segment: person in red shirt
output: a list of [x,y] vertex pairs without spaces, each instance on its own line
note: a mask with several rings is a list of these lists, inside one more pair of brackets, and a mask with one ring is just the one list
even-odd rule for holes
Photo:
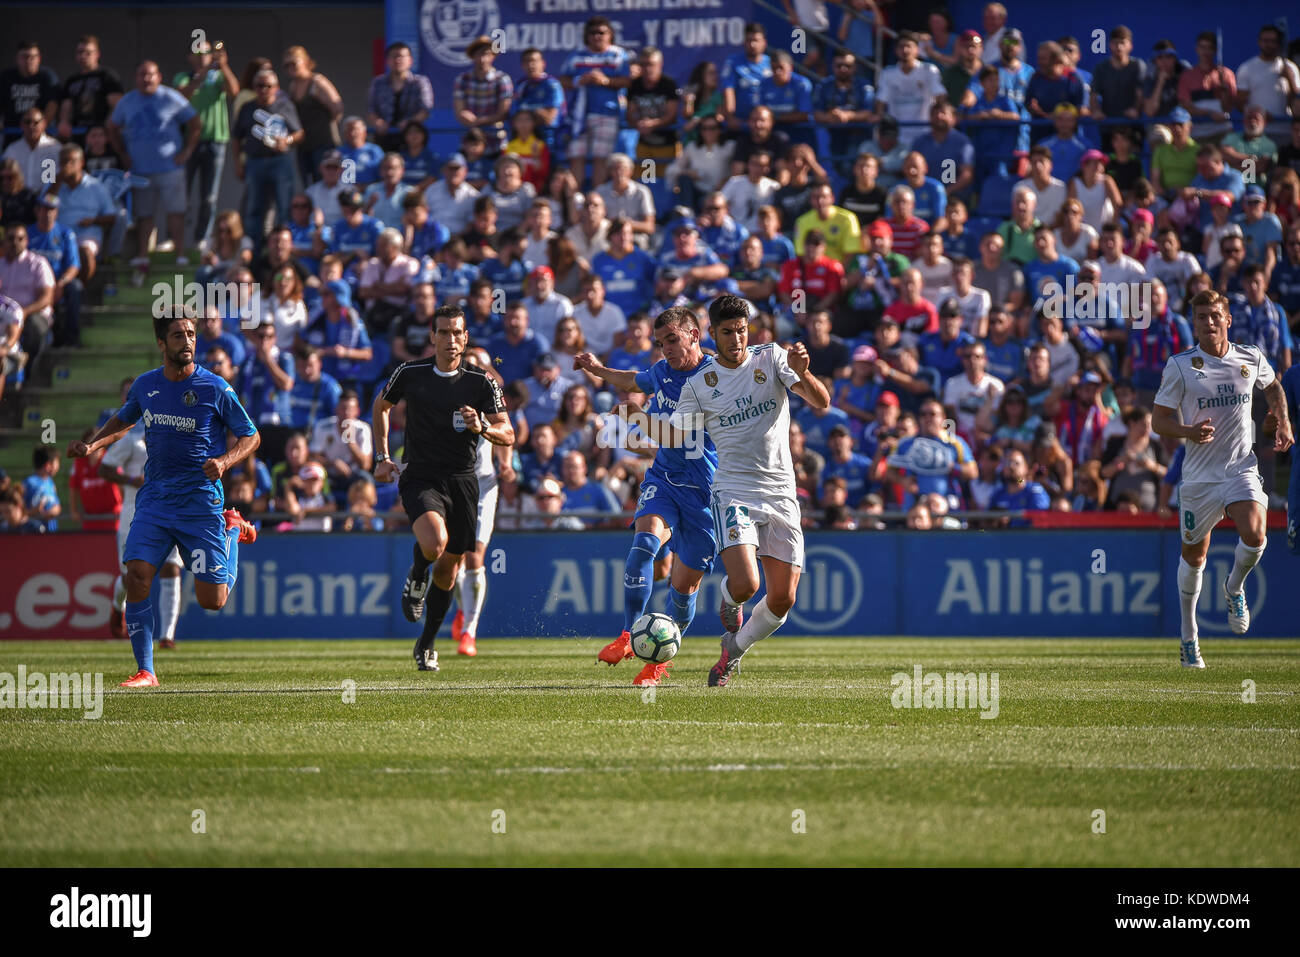
[[906,344],[915,344],[916,338],[923,334],[939,331],[939,318],[935,305],[922,296],[923,276],[919,270],[912,268],[905,271],[900,278],[900,297],[884,309],[884,316],[894,319],[903,331]]
[[905,184],[898,184],[889,191],[888,198],[891,214],[885,221],[891,226],[893,234],[893,251],[904,256],[910,261],[919,257],[921,237],[931,230],[929,224],[914,215],[915,205],[915,194],[911,188]]
[[[794,313],[803,315],[823,311],[832,311],[844,287],[845,273],[842,263],[825,255],[827,245],[825,235],[819,230],[810,230],[804,238],[804,255],[787,261],[783,265],[778,291],[782,303]],[[795,295],[802,290],[803,296]]]
[[[122,495],[120,486],[100,477],[98,473],[100,463],[107,449],[101,449],[92,455],[74,460],[73,470],[69,480],[73,512],[85,531],[116,531],[122,506]],[[87,515],[112,515],[111,519],[86,520]],[[93,436],[94,430],[89,428],[81,439],[86,442]]]

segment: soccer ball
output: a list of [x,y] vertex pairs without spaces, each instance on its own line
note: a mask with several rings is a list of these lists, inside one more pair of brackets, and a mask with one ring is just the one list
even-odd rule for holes
[[681,644],[680,630],[673,619],[666,615],[657,613],[649,613],[638,618],[633,624],[631,631],[631,647],[636,656],[648,662],[661,663],[669,661],[677,654]]

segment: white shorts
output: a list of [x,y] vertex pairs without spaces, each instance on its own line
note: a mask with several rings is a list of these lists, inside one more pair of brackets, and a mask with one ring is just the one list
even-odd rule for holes
[[490,542],[494,527],[498,499],[499,485],[495,483],[489,488],[480,492],[477,515],[476,536],[476,542],[486,544]]
[[571,138],[569,146],[569,160],[582,159],[589,157],[605,159],[614,151],[619,129],[619,118],[614,116],[599,114],[584,116],[581,132]]
[[1219,482],[1182,483],[1178,490],[1181,535],[1184,543],[1193,544],[1202,541],[1224,516],[1226,507],[1233,503],[1243,501],[1255,501],[1267,512],[1268,502],[1258,470],[1252,469]]
[[759,557],[771,557],[796,567],[802,567],[804,559],[804,542],[799,505],[794,497],[774,497],[762,498],[756,495],[715,490],[710,499],[718,551],[740,544],[756,546]]
[[[119,521],[116,533],[118,556],[124,555],[126,541],[134,514],[134,509],[132,505],[129,509],[125,507],[119,517]],[[184,568],[184,564],[177,547],[173,546],[165,561],[169,564]]]

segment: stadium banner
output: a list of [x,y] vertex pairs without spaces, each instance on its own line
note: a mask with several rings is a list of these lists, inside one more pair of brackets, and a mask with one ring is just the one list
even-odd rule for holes
[[[804,574],[785,634],[817,636],[1172,637],[1180,631],[1175,579],[1180,547],[1174,530],[1046,530],[810,533]],[[404,535],[299,533],[266,536],[240,552],[239,580],[225,609],[213,613],[197,607],[187,573],[179,639],[280,638],[415,638],[420,628],[403,619],[397,597],[410,562],[411,539]],[[625,532],[566,533],[562,543],[553,531],[495,535],[487,553],[488,587],[480,637],[612,637],[622,624],[624,563],[630,538]],[[0,636],[7,638],[98,638],[106,636],[114,563],[112,535],[76,534],[23,538],[21,557],[10,550],[0,564]],[[1246,583],[1252,616],[1251,637],[1299,637],[1300,629],[1290,588],[1300,574],[1300,560],[1287,550],[1284,532],[1274,532],[1261,562]],[[1201,634],[1207,638],[1229,635],[1222,584],[1232,565],[1236,536],[1221,531],[1210,550],[1199,607]],[[713,639],[721,573],[705,576],[692,637]],[[667,588],[658,586],[650,610],[666,612]]]
[[523,74],[519,53],[532,46],[544,53],[548,72],[557,77],[566,57],[584,46],[583,26],[588,17],[605,15],[614,25],[616,43],[634,49],[653,44],[664,52],[664,73],[684,85],[696,64],[707,59],[720,65],[743,46],[743,24],[754,17],[754,4],[743,0],[385,0],[387,41],[405,41],[417,52],[417,70],[432,79],[436,108],[451,110],[454,78],[472,65],[464,50],[476,36],[487,36],[498,42],[499,55],[494,64],[517,81]]

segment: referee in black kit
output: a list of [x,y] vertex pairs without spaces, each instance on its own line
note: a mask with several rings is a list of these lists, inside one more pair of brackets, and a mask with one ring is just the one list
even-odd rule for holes
[[[415,534],[414,558],[401,595],[402,610],[408,620],[418,623],[428,601],[428,613],[413,653],[420,671],[439,671],[433,642],[450,607],[456,571],[464,553],[474,550],[479,491],[475,468],[478,443],[484,439],[496,445],[511,446],[515,439],[500,386],[480,369],[461,363],[467,340],[464,312],[457,306],[442,306],[435,311],[432,338],[436,351],[432,358],[407,362],[397,368],[374,403],[375,479],[386,483],[400,474],[399,493]],[[404,464],[400,470],[388,454],[388,411],[403,398],[407,401]],[[434,570],[430,595],[429,567]]]

